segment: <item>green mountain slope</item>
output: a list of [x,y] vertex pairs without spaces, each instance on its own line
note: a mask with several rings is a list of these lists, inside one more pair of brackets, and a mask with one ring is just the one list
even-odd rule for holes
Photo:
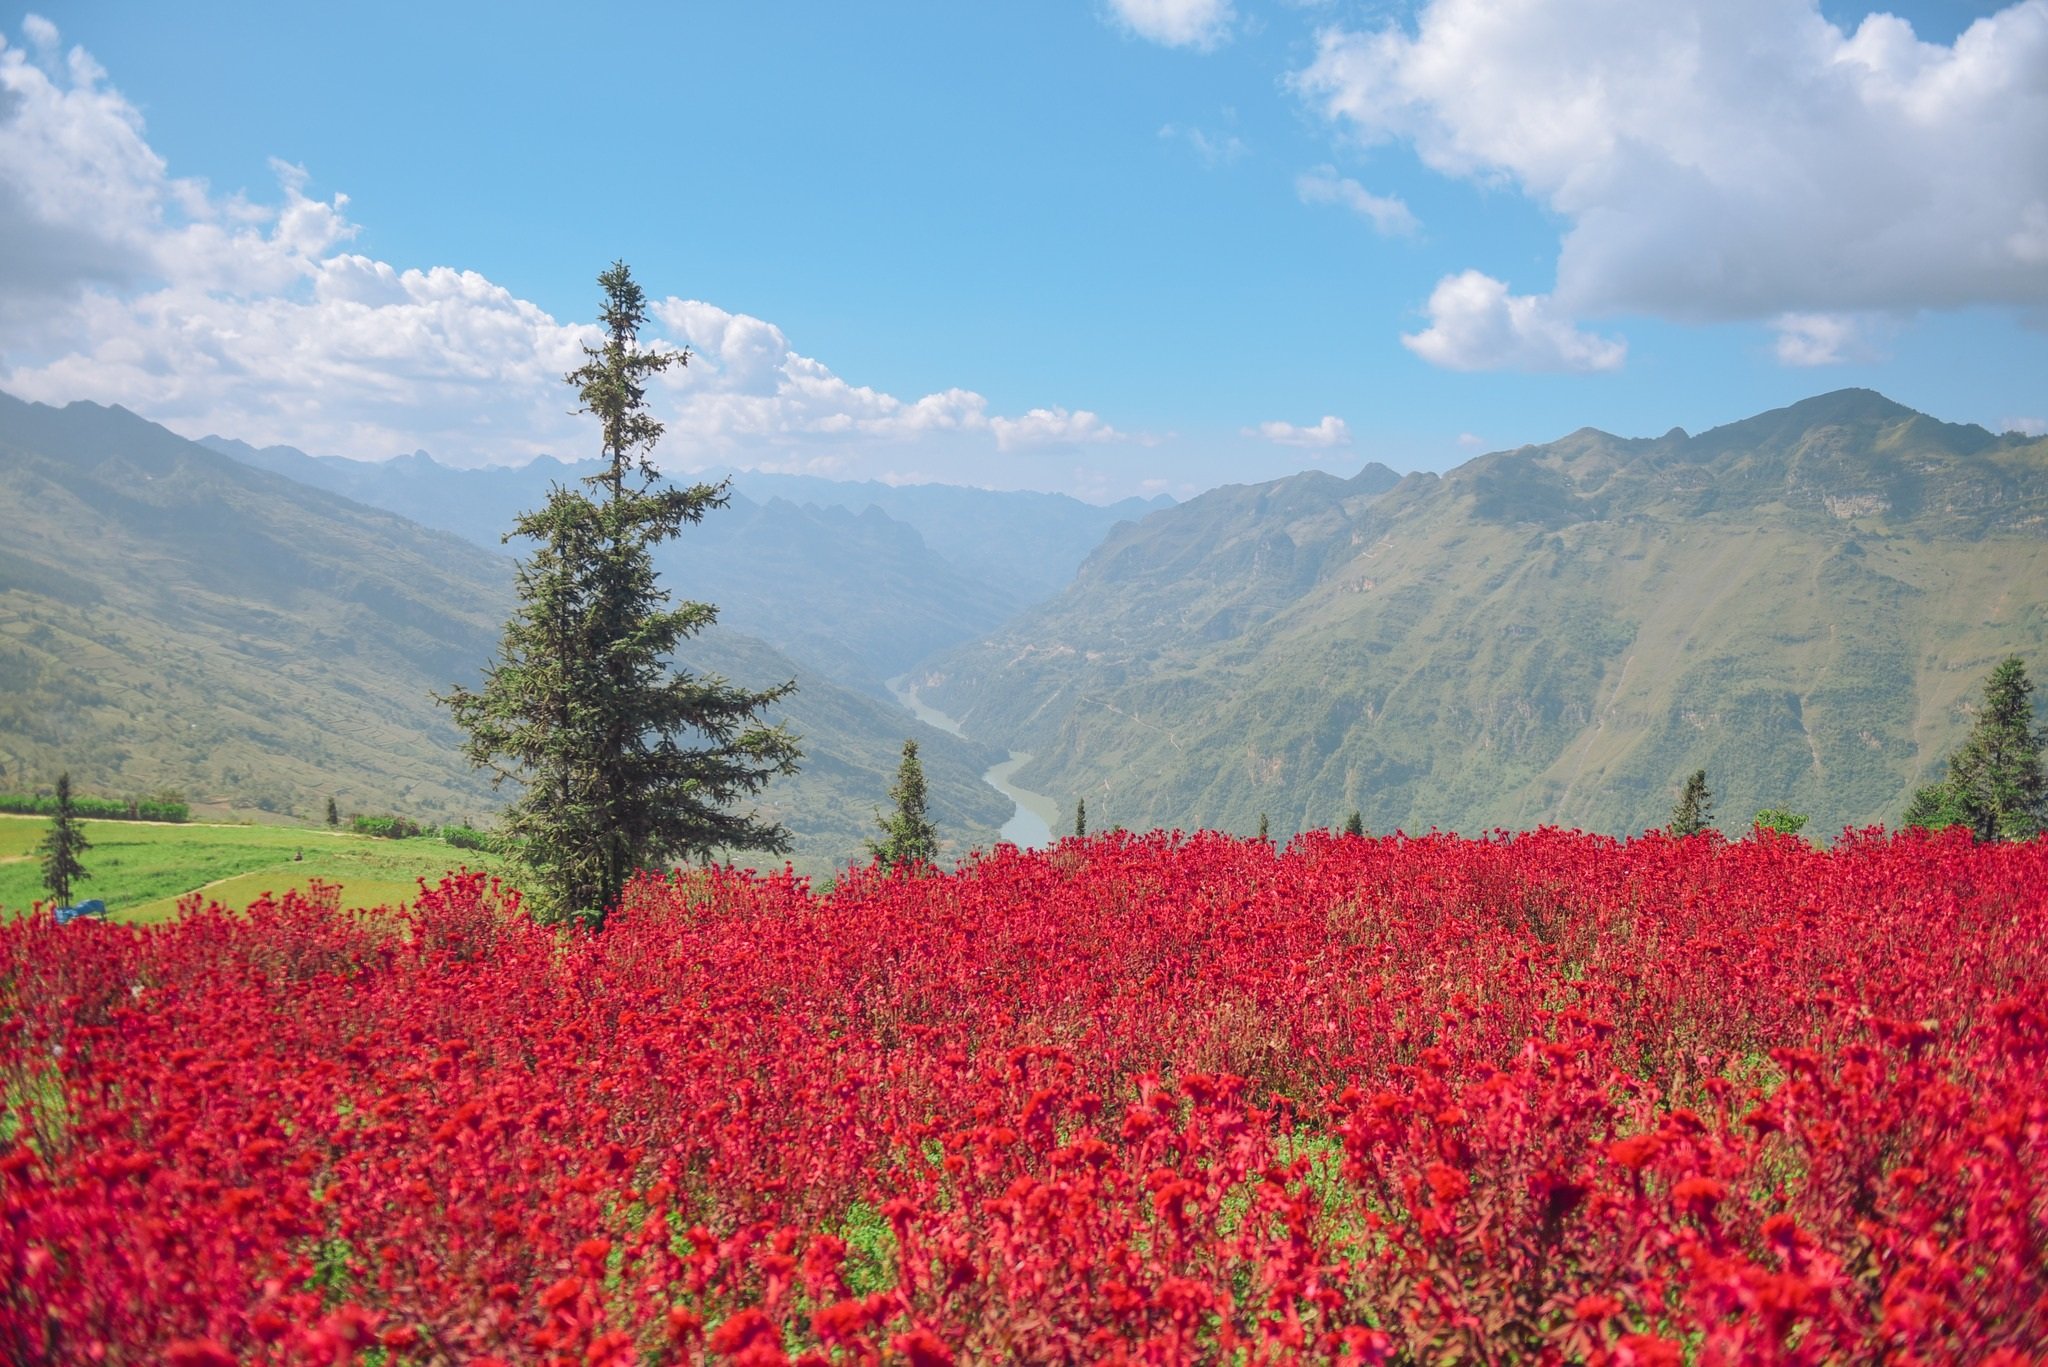
[[[885,697],[883,683],[927,656],[992,631],[1019,610],[1058,591],[1111,526],[1171,500],[1129,500],[1105,509],[1059,495],[925,485],[899,486],[801,476],[735,472],[730,507],[656,553],[662,574],[694,596],[720,604],[723,624],[769,642],[845,684]],[[520,512],[540,506],[553,484],[572,482],[597,468],[596,462],[565,463],[546,456],[521,467],[449,468],[421,452],[380,462],[309,456],[289,446],[258,447],[212,435],[200,443],[235,459],[459,535],[494,551]]]
[[[0,525],[0,785],[33,788],[67,767],[83,790],[124,794],[178,787],[196,800],[312,817],[333,793],[344,810],[395,810],[432,819],[485,818],[496,803],[487,781],[460,759],[457,734],[429,694],[474,676],[491,655],[510,607],[511,561],[458,538],[227,458],[121,410],[80,403],[54,410],[0,395],[0,498],[11,513]],[[893,704],[840,688],[763,645],[722,629],[694,642],[682,663],[757,686],[796,677],[802,688],[783,715],[805,738],[805,772],[772,786],[762,802],[797,835],[799,864],[815,872],[855,853],[894,772],[903,738],[920,739],[940,823],[964,843],[989,842],[1009,809],[977,776],[1000,755],[921,726]]]
[[1279,831],[1334,823],[1355,807],[1375,829],[1524,827],[1549,821],[1620,833],[1663,822],[1685,773],[1705,767],[1729,828],[1766,804],[1810,812],[1816,832],[1897,818],[1912,787],[1930,776],[1967,729],[1967,708],[1991,663],[2016,650],[2048,669],[2048,444],[1940,423],[1866,391],[1843,391],[1700,435],[1629,441],[1586,429],[1549,445],[1481,457],[1444,476],[1307,476],[1215,491],[1111,535],[1064,595],[984,641],[937,658],[917,672],[920,688],[974,732],[1038,756],[1019,781],[1049,793],[1086,794],[1093,821],[1251,829],[1266,811]]
[[453,537],[232,462],[120,409],[79,403],[60,410],[0,397],[0,499],[12,511],[0,526],[0,759],[10,786],[47,782],[66,766],[85,790],[115,792],[180,787],[196,800],[312,814],[332,792],[345,810],[394,808],[438,818],[478,812],[489,804],[488,787],[453,759],[457,736],[427,693],[473,675],[487,657],[503,615],[508,579],[503,562]]

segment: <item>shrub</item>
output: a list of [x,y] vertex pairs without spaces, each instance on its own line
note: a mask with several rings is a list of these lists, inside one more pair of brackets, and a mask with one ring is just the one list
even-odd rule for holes
[[351,816],[351,829],[358,834],[394,839],[412,838],[425,834],[425,829],[419,823],[402,816],[378,814],[356,814]]
[[1758,811],[1753,819],[1752,828],[1758,830],[1768,830],[1784,835],[1797,835],[1808,822],[1808,815],[1784,809],[1766,808]]
[[502,853],[504,843],[501,837],[493,833],[481,831],[466,825],[444,825],[439,832],[440,839],[458,848],[494,853]]

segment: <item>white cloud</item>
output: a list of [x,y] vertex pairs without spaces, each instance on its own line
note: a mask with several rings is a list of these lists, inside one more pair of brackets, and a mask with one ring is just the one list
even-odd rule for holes
[[25,16],[22,22],[22,33],[38,51],[46,55],[53,53],[59,44],[59,31],[53,22],[40,15],[32,13]]
[[1370,221],[1379,233],[1386,236],[1415,234],[1420,224],[1403,200],[1395,196],[1380,196],[1367,191],[1357,180],[1337,176],[1333,167],[1323,166],[1300,175],[1296,181],[1297,194],[1304,204],[1337,204]]
[[74,51],[68,64],[58,62],[58,35],[48,20],[32,15],[22,25],[33,52],[0,42],[0,244],[0,322],[45,310],[51,301],[72,298],[86,284],[133,281],[151,268],[153,239],[164,231],[165,207],[186,197],[141,136],[141,122],[131,105],[103,84],[103,73],[83,51]]
[[1868,358],[1871,353],[1862,326],[1857,318],[1848,315],[1823,313],[1786,313],[1772,320],[1771,325],[1777,334],[1774,350],[1778,360],[1787,366],[1806,367],[1835,364]]
[[1211,50],[1226,40],[1235,17],[1231,0],[1110,0],[1111,10],[1121,24],[1137,36],[1171,47],[1189,47],[1201,50]]
[[1476,434],[1468,432],[1464,432],[1459,434],[1456,440],[1458,446],[1467,450],[1477,450],[1485,445],[1484,439]]
[[1327,448],[1350,443],[1350,434],[1347,423],[1335,415],[1326,415],[1314,426],[1300,426],[1280,420],[1270,421],[1242,429],[1242,435],[1259,437],[1279,445],[1306,448]]
[[[563,321],[480,274],[447,267],[408,270],[345,249],[356,233],[344,196],[311,197],[305,168],[277,161],[275,200],[261,204],[172,177],[146,140],[140,115],[80,49],[59,61],[55,28],[37,20],[25,25],[33,49],[0,46],[0,389],[34,400],[118,402],[194,436],[206,431],[370,458],[423,447],[459,464],[586,450],[590,434],[562,383],[596,328]],[[673,296],[654,305],[649,341],[694,347],[692,364],[667,371],[653,394],[657,416],[670,426],[665,450],[691,463],[742,462],[839,474],[916,462],[921,450],[954,463],[1037,446],[1115,441],[1123,436],[1095,413],[1047,406],[1014,418],[992,415],[983,396],[958,386],[911,400],[850,382],[796,349],[774,323]]]
[[1162,139],[1186,142],[1204,164],[1212,169],[1233,163],[1242,158],[1249,149],[1248,144],[1238,136],[1228,133],[1212,136],[1200,127],[1167,123],[1160,128],[1158,136]]
[[2004,420],[2000,425],[2000,430],[2006,432],[2015,432],[2031,438],[2037,438],[2048,435],[2048,418],[2034,417],[2012,417]]
[[1512,296],[1505,283],[1474,270],[1440,279],[1428,302],[1430,326],[1420,333],[1404,335],[1401,340],[1414,353],[1435,365],[1458,370],[1604,371],[1620,368],[1626,356],[1626,342],[1582,331],[1558,311],[1547,296]]
[[1813,0],[1528,0],[1429,0],[1409,29],[1324,30],[1314,62],[1295,76],[1296,88],[1364,142],[1407,141],[1429,167],[1449,176],[1514,186],[1567,221],[1549,308],[1572,318],[1636,311],[1681,321],[2048,304],[2048,0],[2024,0],[1973,24],[1950,45],[1921,42],[1903,19],[1874,13],[1848,34],[1824,19]]
[[1094,413],[1086,410],[1073,411],[1057,408],[1032,408],[1023,417],[1015,419],[1000,417],[989,420],[999,449],[1007,451],[1036,446],[1058,445],[1065,446],[1127,440],[1126,435],[1117,431]]
[[694,349],[690,366],[666,371],[664,415],[675,435],[690,437],[692,445],[786,444],[818,438],[906,441],[941,432],[994,432],[1001,447],[1001,418],[990,418],[983,396],[957,387],[909,402],[876,389],[847,382],[818,361],[795,352],[779,327],[761,319],[729,312],[707,302],[670,297],[651,308],[670,339]]

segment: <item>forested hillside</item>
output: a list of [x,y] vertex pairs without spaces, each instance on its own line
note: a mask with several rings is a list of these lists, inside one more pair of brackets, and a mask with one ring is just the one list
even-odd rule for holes
[[[14,512],[0,529],[0,782],[23,789],[47,783],[67,767],[82,790],[122,794],[175,787],[195,800],[314,818],[333,794],[343,810],[395,811],[430,820],[487,819],[496,801],[488,783],[459,757],[457,735],[431,693],[476,676],[492,655],[512,604],[509,556],[221,455],[120,409],[81,403],[57,410],[0,396],[0,496]],[[722,627],[691,643],[681,663],[759,687],[796,677],[801,689],[780,713],[806,739],[804,772],[769,788],[762,808],[790,825],[801,867],[819,872],[859,852],[908,734],[920,739],[940,826],[961,844],[989,842],[1010,809],[978,776],[999,754],[922,727],[891,703],[845,689],[765,645]]]
[[1624,439],[1586,429],[1554,443],[1480,457],[1442,477],[1369,470],[1349,481],[1318,474],[1216,490],[1113,534],[1062,596],[985,640],[927,663],[919,686],[977,733],[1038,756],[1019,780],[1045,792],[1084,795],[1097,822],[1252,830],[1263,811],[1280,831],[1335,823],[1356,807],[1371,828],[1482,830],[1556,823],[1620,832],[1663,822],[1686,774],[1705,767],[1731,830],[1766,804],[1810,813],[1815,831],[1897,819],[1908,797],[1961,738],[1984,671],[2009,652],[2048,660],[2048,443],[1941,423],[1870,392],[1851,389],[1694,436]]

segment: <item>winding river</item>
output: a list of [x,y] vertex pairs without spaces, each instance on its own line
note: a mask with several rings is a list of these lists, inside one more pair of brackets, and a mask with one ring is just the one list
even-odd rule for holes
[[[1014,813],[1000,830],[1000,838],[1023,848],[1043,848],[1053,843],[1052,825],[1061,819],[1059,804],[1046,795],[1012,784],[1011,777],[1033,758],[1029,753],[1010,751],[1008,759],[993,766],[982,775],[984,781],[1013,803]],[[967,738],[958,721],[924,702],[902,677],[889,681],[888,687],[899,702],[919,720],[955,736]]]

